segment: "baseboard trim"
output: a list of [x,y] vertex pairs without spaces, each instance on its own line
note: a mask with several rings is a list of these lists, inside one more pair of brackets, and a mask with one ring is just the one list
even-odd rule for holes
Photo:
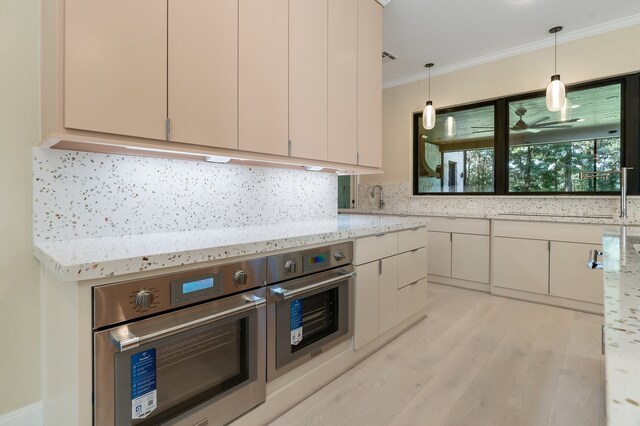
[[494,285],[491,290],[491,294],[493,295],[542,304],[578,311],[599,315],[603,315],[603,305],[587,302],[561,298],[556,296],[539,294],[500,287]]
[[428,274],[428,282],[445,285],[459,287],[472,290],[489,293],[490,291],[490,285],[482,283],[469,281],[458,279]]
[[22,407],[14,411],[0,416],[0,426],[39,426],[43,425],[43,409],[42,402],[38,402],[36,403]]

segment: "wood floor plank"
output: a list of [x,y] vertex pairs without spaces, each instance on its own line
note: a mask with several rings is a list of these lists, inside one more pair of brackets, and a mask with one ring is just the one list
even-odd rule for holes
[[488,294],[433,284],[429,284],[428,317],[368,358],[273,422],[277,426],[300,425],[503,425],[604,425],[604,366],[599,344],[602,317],[568,310],[492,296]]

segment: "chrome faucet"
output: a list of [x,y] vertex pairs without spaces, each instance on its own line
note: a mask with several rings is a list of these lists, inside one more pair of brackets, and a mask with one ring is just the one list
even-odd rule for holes
[[620,204],[620,218],[625,219],[628,217],[627,212],[627,180],[628,170],[633,170],[633,167],[621,167],[621,170],[613,170],[598,172],[585,172],[581,171],[579,174],[579,179],[587,179],[601,177],[606,180],[611,175],[616,174],[620,174],[620,189],[621,193]]
[[378,202],[379,209],[382,209],[385,203],[384,204],[383,197],[383,189],[381,185],[374,185],[372,189],[370,195],[371,199],[375,198],[375,192],[376,188],[379,188],[379,204]]

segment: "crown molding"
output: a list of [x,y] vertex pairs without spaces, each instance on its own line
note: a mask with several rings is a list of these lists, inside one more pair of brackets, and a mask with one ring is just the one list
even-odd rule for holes
[[[547,38],[547,39],[534,42],[468,60],[445,66],[439,68],[431,71],[431,77],[437,76],[495,61],[553,46],[554,42],[553,38]],[[566,33],[562,35],[558,35],[558,45],[572,41],[640,24],[640,13],[613,21]],[[425,79],[428,77],[428,72],[422,72],[389,81],[383,83],[383,89],[391,88]]]

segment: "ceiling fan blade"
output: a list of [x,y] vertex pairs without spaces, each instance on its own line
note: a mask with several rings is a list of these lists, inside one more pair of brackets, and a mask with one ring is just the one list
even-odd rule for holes
[[527,132],[537,134],[535,133],[539,133],[542,131],[534,128],[530,128],[526,130]]
[[540,117],[529,123],[529,127],[535,126],[536,125],[549,119],[551,117],[545,116],[544,117]]
[[493,126],[471,126],[471,128],[478,129],[484,128],[487,129],[492,129],[495,127]]
[[564,124],[576,122],[581,119],[579,118],[572,118],[574,119],[566,120],[559,120],[557,121],[540,123],[536,125],[538,127],[542,126],[546,126],[560,124]]
[[483,130],[479,131],[474,131],[471,133],[476,134],[484,133],[493,132],[493,130]]
[[570,125],[539,125],[534,127],[537,129],[548,129],[567,128],[571,128],[574,126]]

